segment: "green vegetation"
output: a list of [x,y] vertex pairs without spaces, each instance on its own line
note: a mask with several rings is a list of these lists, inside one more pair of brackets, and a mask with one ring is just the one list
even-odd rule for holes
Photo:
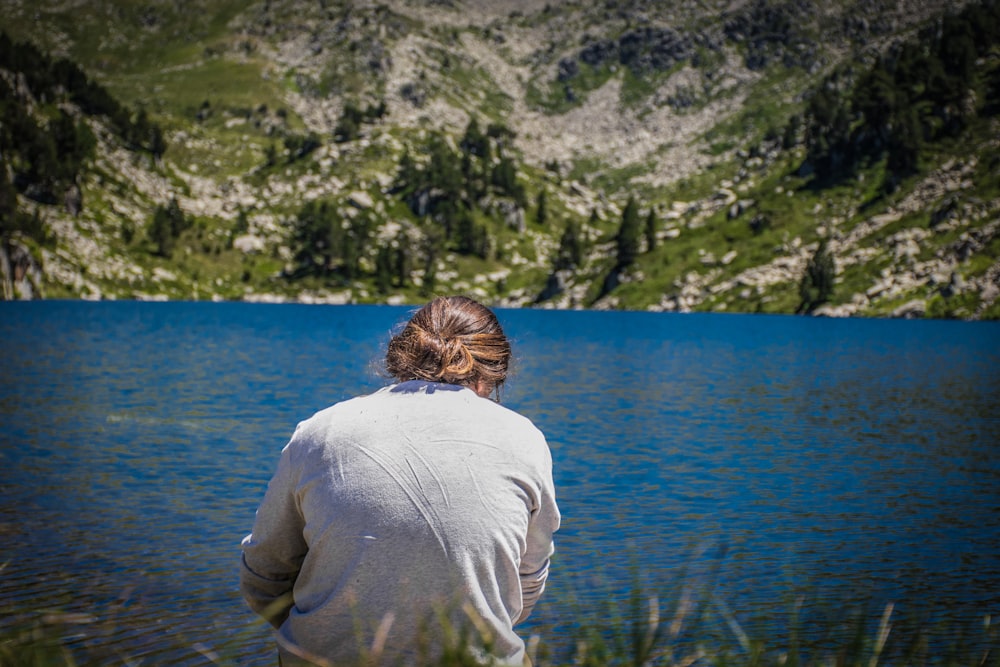
[[883,187],[891,193],[906,177],[919,173],[924,144],[960,135],[983,107],[977,100],[989,101],[997,92],[987,73],[977,74],[976,60],[989,54],[1000,39],[1000,5],[995,2],[969,4],[960,14],[945,15],[939,27],[927,28],[916,38],[908,41],[860,74],[840,69],[825,79],[810,98],[807,110],[807,161],[815,170],[817,183],[826,184],[852,176],[863,165],[885,159],[887,172]]
[[[649,8],[642,21],[630,11],[570,4],[511,14],[507,22],[425,24],[419,12],[399,16],[386,6],[294,5],[277,1],[250,8],[228,0],[200,0],[201,15],[124,0],[71,21],[44,0],[36,30],[25,12],[11,12],[11,27],[62,56],[53,57],[27,42],[0,41],[0,231],[4,249],[35,258],[47,295],[134,298],[263,298],[400,303],[442,291],[467,291],[496,304],[529,305],[558,282],[560,306],[888,315],[911,300],[932,317],[996,317],[988,288],[996,273],[1000,160],[995,156],[1000,67],[997,2],[985,0],[911,24],[876,57],[853,59],[841,29],[860,45],[871,30],[861,21],[834,25],[837,57],[819,39],[831,19],[798,3],[748,3],[720,18],[689,9]],[[588,150],[587,123],[605,128],[590,93],[613,80],[622,87],[615,113],[649,133],[654,147],[594,141],[608,148]],[[824,237],[836,272],[832,284],[807,275],[811,251]],[[565,124],[576,142],[567,154],[555,149],[560,137],[544,135],[549,120],[554,131]],[[547,114],[528,118],[529,134],[518,136],[526,104]],[[530,31],[542,40],[530,54],[519,41]],[[696,162],[674,181],[668,166]],[[112,27],[102,42],[90,33],[110,20]],[[520,85],[526,98],[508,97]]]
[[825,239],[820,241],[819,245],[807,264],[805,272],[800,282],[799,291],[801,301],[795,312],[811,313],[818,307],[828,302],[833,295],[836,270],[834,258],[828,249]]
[[[583,665],[590,667],[625,665],[673,667],[700,665],[730,665],[752,667],[799,665],[835,665],[873,667],[878,664],[918,666],[993,667],[1000,665],[1000,631],[990,616],[960,621],[933,621],[925,614],[897,610],[893,604],[877,607],[861,599],[839,604],[803,596],[790,605],[787,613],[766,618],[743,614],[739,620],[723,601],[691,591],[651,593],[636,583],[625,596],[610,595],[597,608],[580,606],[572,622],[560,622],[557,627],[536,626],[531,637],[525,637],[531,659],[536,666]],[[53,667],[87,665],[129,665],[148,657],[149,646],[142,646],[143,637],[132,628],[129,618],[117,604],[78,613],[49,609],[35,613],[8,613],[0,634],[0,663]],[[249,618],[244,630],[223,637],[187,636],[182,632],[156,636],[157,656],[170,656],[171,661],[224,665],[242,664],[248,649],[267,655],[275,652],[267,623]],[[446,647],[443,658],[425,664],[440,667],[478,666],[469,647],[490,643],[470,628],[464,631],[445,626],[440,636]],[[361,664],[380,664],[371,658]]]

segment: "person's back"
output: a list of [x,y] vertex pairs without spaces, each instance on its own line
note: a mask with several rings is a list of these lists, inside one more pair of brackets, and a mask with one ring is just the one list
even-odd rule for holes
[[525,646],[512,627],[527,616],[544,587],[558,516],[552,484],[550,454],[542,434],[525,418],[487,399],[469,386],[402,377],[403,381],[373,394],[334,405],[300,424],[283,453],[255,522],[253,533],[244,541],[243,592],[252,607],[276,624],[283,664],[291,664],[296,656],[337,665],[372,664],[432,664],[450,636],[466,634],[472,646],[480,645],[501,664],[522,664]]

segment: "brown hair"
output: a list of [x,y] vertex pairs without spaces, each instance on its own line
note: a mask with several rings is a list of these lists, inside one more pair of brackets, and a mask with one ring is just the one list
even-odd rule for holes
[[385,359],[385,370],[398,381],[423,380],[474,387],[481,381],[491,389],[498,389],[506,379],[511,353],[510,344],[493,312],[478,302],[463,296],[437,297],[417,311],[399,333],[390,339]]

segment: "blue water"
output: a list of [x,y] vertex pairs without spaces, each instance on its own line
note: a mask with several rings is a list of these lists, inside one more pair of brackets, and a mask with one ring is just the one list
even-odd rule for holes
[[[741,631],[779,641],[794,611],[804,625],[858,607],[876,619],[889,602],[897,614],[949,627],[1000,616],[1000,329],[997,323],[827,319],[744,315],[619,313],[500,310],[499,314],[519,356],[503,402],[534,420],[549,440],[563,521],[549,588],[524,634],[539,633],[557,655],[577,627],[629,613],[629,592],[659,593],[665,618],[677,599],[691,599],[686,636],[737,637]],[[393,327],[409,316],[409,307],[39,302],[0,305],[0,619],[55,612],[84,613],[66,626],[70,644],[114,647],[147,664],[274,664],[268,630],[246,611],[236,586],[239,548],[278,456],[297,422],[329,404],[383,385],[374,367]]]

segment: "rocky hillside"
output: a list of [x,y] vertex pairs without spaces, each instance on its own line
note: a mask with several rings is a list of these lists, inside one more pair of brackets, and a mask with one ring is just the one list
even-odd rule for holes
[[[3,298],[124,298],[416,303],[435,293],[466,292],[496,305],[994,319],[1000,315],[1000,57],[996,0],[965,4],[920,1],[634,2],[392,0],[380,3],[291,0],[119,0],[99,5],[38,0],[0,0],[0,11],[11,46],[0,68],[5,88],[0,126]],[[74,158],[43,163],[23,136],[54,136],[52,151]]]

